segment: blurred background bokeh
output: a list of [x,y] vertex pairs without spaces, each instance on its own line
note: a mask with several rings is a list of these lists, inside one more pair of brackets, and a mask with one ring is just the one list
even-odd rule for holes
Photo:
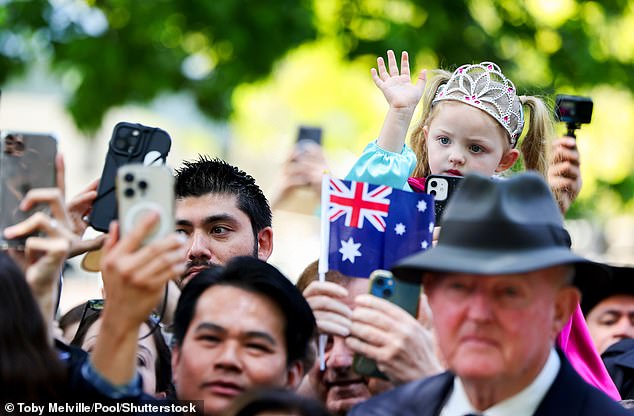
[[[425,68],[453,69],[461,64],[489,60],[497,62],[524,95],[540,95],[552,101],[557,93],[590,96],[594,101],[593,121],[577,132],[584,186],[566,219],[577,252],[602,260],[634,264],[634,1],[517,0],[452,0],[423,2],[415,0],[191,0],[187,1],[145,0],[0,0],[0,129],[54,132],[66,159],[69,197],[100,174],[111,129],[120,120],[161,127],[171,134],[174,143],[168,161],[173,168],[201,153],[222,157],[252,174],[269,196],[274,192],[281,165],[293,146],[298,125],[307,124],[324,128],[324,147],[333,175],[343,176],[364,147],[378,133],[387,105],[371,79],[369,70],[386,50],[409,51],[413,72]],[[275,251],[271,260],[292,278],[318,254],[317,217],[293,212],[275,212]],[[95,276],[78,274],[77,281],[94,290]]]

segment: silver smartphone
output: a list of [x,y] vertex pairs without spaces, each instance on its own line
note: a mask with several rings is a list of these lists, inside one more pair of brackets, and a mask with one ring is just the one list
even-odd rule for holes
[[[23,211],[19,209],[19,204],[27,193],[33,188],[47,188],[56,186],[56,172],[55,161],[57,150],[57,139],[51,134],[10,131],[2,133],[0,141],[0,233],[7,227],[19,223],[38,211],[48,211],[48,206],[44,204],[39,204],[29,211]],[[20,249],[24,247],[26,237],[13,240],[7,240],[0,234],[0,246],[3,250],[10,247]]]
[[158,212],[160,217],[159,222],[143,242],[144,245],[156,240],[163,238],[174,231],[174,177],[168,167],[160,165],[148,166],[141,164],[129,164],[118,167],[116,181],[116,193],[121,237],[127,235],[143,217],[148,215],[152,211]]

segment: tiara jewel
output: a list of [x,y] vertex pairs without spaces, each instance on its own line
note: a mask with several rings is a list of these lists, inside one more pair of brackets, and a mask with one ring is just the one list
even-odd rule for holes
[[472,65],[464,65],[455,70],[447,83],[440,86],[431,105],[444,100],[454,100],[463,102],[487,112],[508,132],[510,145],[515,146],[524,126],[524,115],[522,106],[513,83],[503,75],[500,69],[495,63],[487,62]]

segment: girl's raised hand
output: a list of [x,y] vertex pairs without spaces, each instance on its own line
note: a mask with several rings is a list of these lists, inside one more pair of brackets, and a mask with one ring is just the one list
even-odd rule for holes
[[401,57],[401,67],[399,71],[394,52],[391,50],[387,50],[388,62],[388,67],[386,68],[385,63],[382,57],[377,58],[378,71],[374,68],[371,69],[372,78],[377,86],[383,93],[390,107],[396,109],[405,109],[413,111],[420,100],[423,94],[426,82],[426,74],[425,69],[421,71],[415,84],[411,82],[408,53],[403,51]]

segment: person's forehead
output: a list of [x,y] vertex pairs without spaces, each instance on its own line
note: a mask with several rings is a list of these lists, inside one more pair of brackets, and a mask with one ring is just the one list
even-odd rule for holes
[[217,284],[205,290],[200,296],[196,305],[194,320],[198,319],[203,320],[209,319],[220,320],[238,320],[239,317],[246,318],[272,326],[280,325],[284,327],[285,319],[280,307],[269,297],[251,290],[236,286],[221,284]]
[[216,216],[229,215],[243,221],[251,222],[249,218],[238,206],[238,199],[237,195],[228,193],[208,193],[200,196],[190,196],[176,199],[175,207],[177,220],[189,220]]
[[615,294],[605,298],[597,304],[593,310],[598,309],[596,310],[612,308],[616,307],[629,309],[634,310],[634,294]]

